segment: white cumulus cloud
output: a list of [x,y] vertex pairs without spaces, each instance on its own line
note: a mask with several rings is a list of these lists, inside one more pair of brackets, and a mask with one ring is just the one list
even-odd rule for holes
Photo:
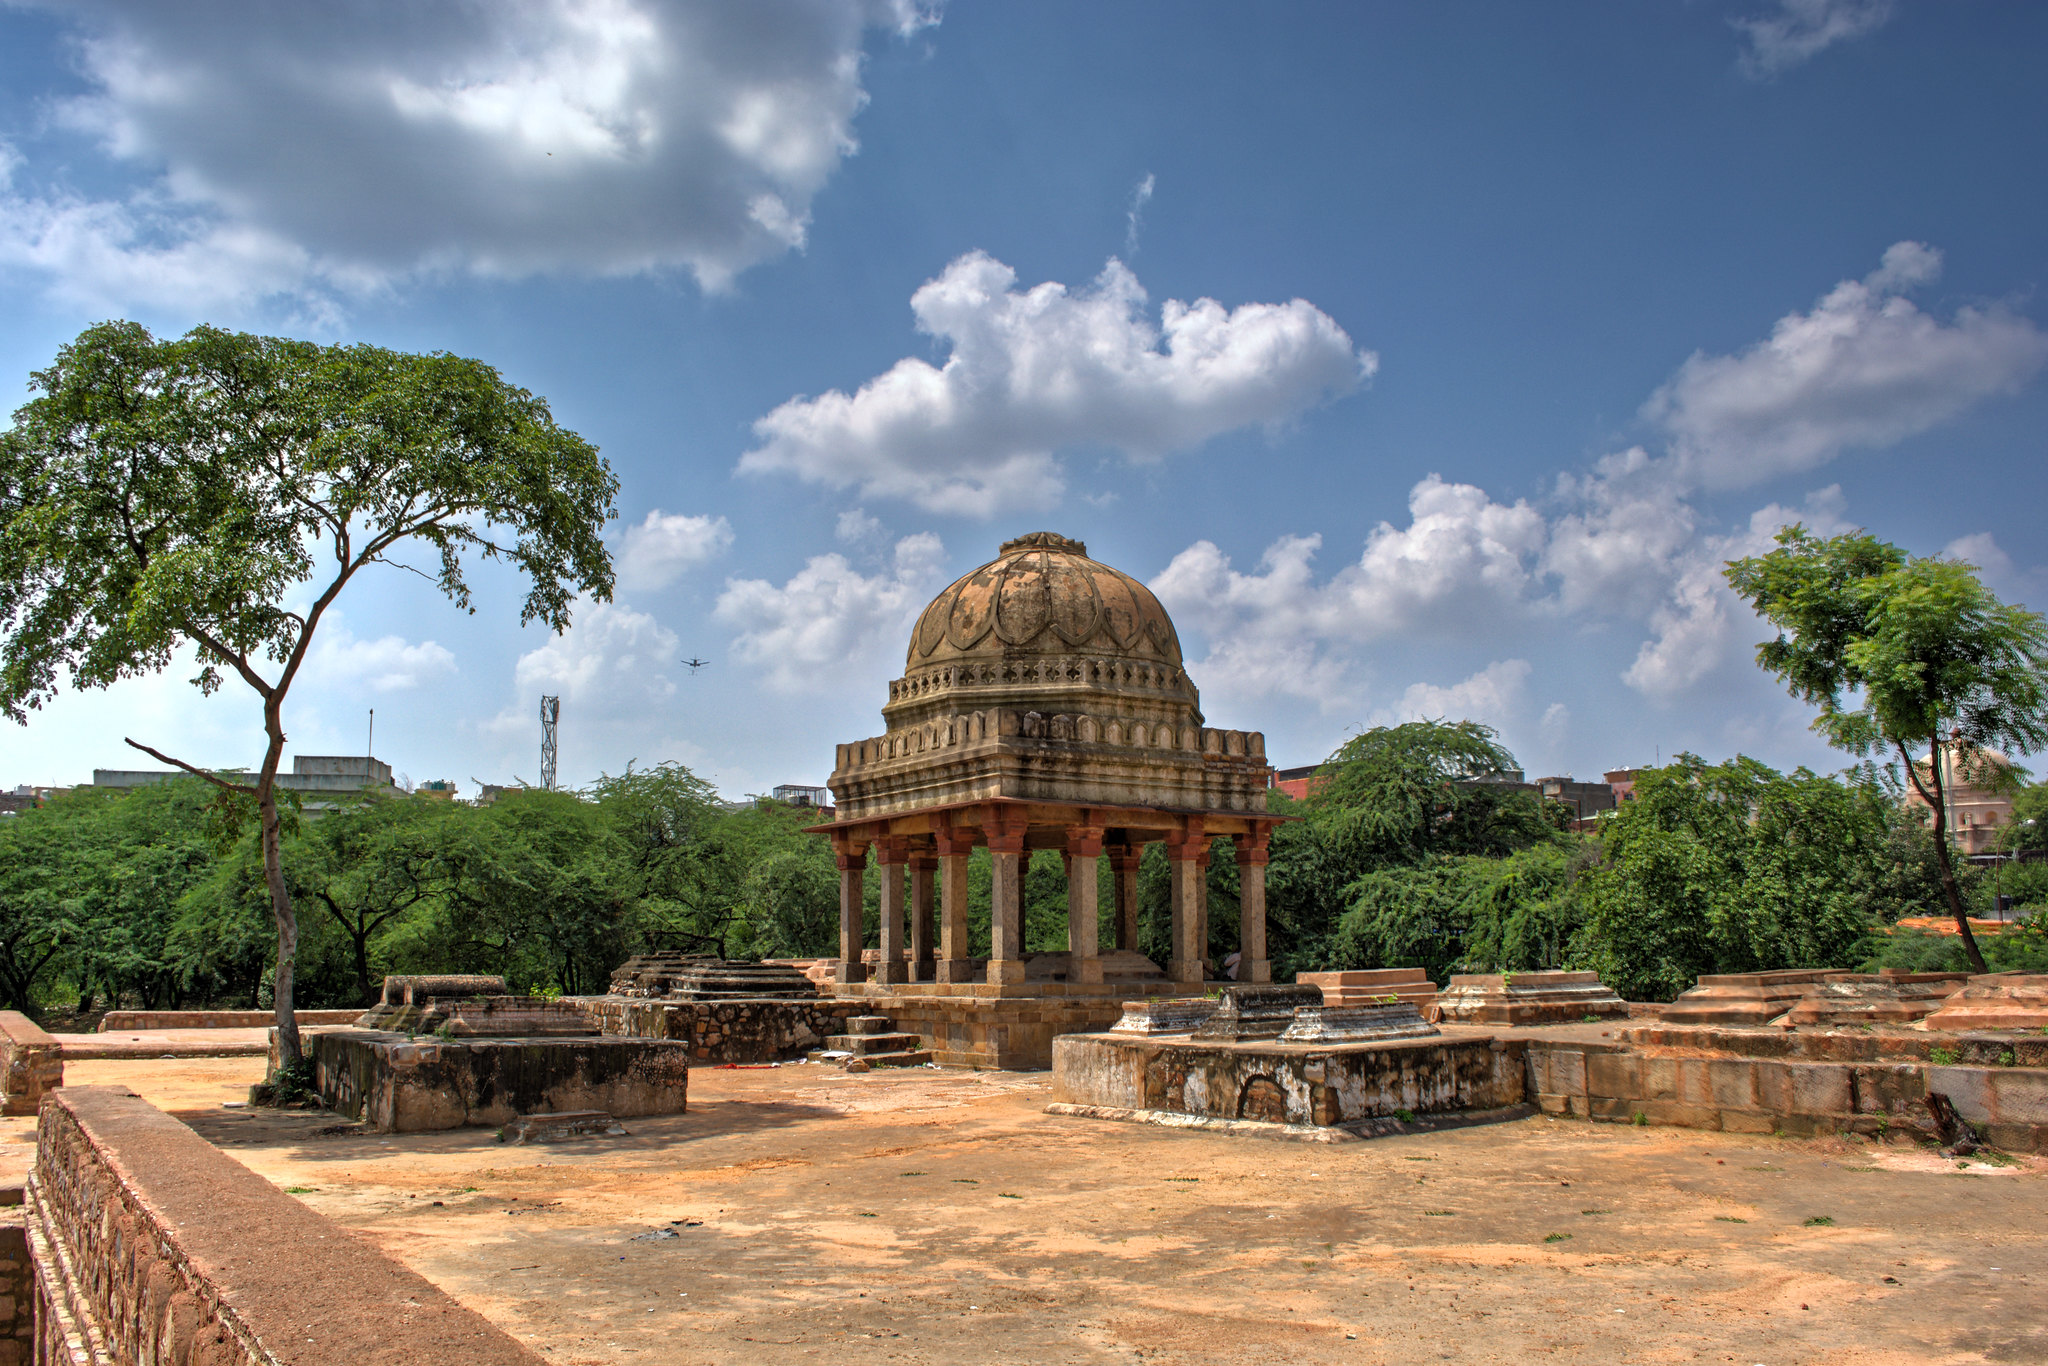
[[573,713],[607,717],[646,716],[648,708],[666,703],[677,692],[673,674],[678,654],[679,638],[650,615],[622,603],[579,601],[571,628],[520,656],[513,671],[519,700],[497,724],[516,728],[531,725],[532,708],[540,694],[561,696],[566,718]]
[[633,590],[653,590],[668,586],[689,569],[723,554],[733,543],[734,533],[726,517],[667,514],[653,508],[642,522],[626,530],[617,566],[620,585]]
[[755,422],[758,445],[739,462],[743,473],[779,472],[867,496],[907,499],[933,511],[977,516],[1054,505],[1065,489],[1057,452],[1072,447],[1107,447],[1147,461],[1246,426],[1283,422],[1363,382],[1378,366],[1375,354],[1357,349],[1339,324],[1304,300],[1226,308],[1215,300],[1166,301],[1155,322],[1137,278],[1115,258],[1085,289],[1049,282],[1020,290],[1014,270],[980,251],[958,258],[914,293],[911,303],[918,330],[941,340],[951,352],[940,366],[909,356],[850,395],[840,390],[790,400]]
[[1524,659],[1498,660],[1455,684],[1442,686],[1419,682],[1408,686],[1399,700],[1390,707],[1375,710],[1369,718],[1369,725],[1395,725],[1418,720],[1472,720],[1500,729],[1520,714],[1532,666]]
[[340,621],[330,619],[315,637],[308,661],[309,677],[323,686],[364,688],[381,693],[411,689],[457,671],[455,658],[449,650],[430,640],[414,644],[395,634],[371,639],[358,639]]
[[1666,429],[1686,476],[1706,488],[1728,489],[1819,466],[1851,447],[1880,448],[1927,430],[1991,395],[2016,391],[2048,362],[2048,337],[2029,320],[1999,307],[1963,307],[1945,324],[1905,299],[1904,292],[1937,276],[1941,254],[1921,243],[1899,242],[1887,250],[1878,269],[1865,278],[1838,283],[1810,312],[1787,314],[1766,339],[1731,357],[1696,353],[1645,403],[1644,416]]
[[109,157],[142,177],[129,193],[93,200],[43,183],[0,188],[0,264],[42,273],[56,295],[93,304],[232,308],[275,293],[325,300],[426,270],[504,277],[690,270],[705,288],[722,288],[738,271],[803,245],[813,198],[856,145],[852,123],[867,99],[861,80],[863,38],[875,26],[905,34],[937,21],[937,5],[911,0],[511,0],[489,5],[423,5],[381,0],[345,5],[279,5],[240,0],[194,8],[127,0],[49,6],[72,28],[87,93],[62,108],[63,122],[96,136]]
[[1732,21],[1745,40],[1739,63],[1745,73],[1754,79],[1765,79],[1804,63],[1832,45],[1866,35],[1888,22],[1895,10],[1894,0],[1777,0],[1772,10]]
[[843,686],[850,668],[902,650],[916,617],[939,588],[945,549],[936,534],[921,533],[900,539],[885,571],[865,576],[837,553],[815,556],[781,586],[761,579],[730,579],[714,608],[714,617],[737,630],[732,643],[733,657],[762,671],[769,686],[780,693],[816,692]]

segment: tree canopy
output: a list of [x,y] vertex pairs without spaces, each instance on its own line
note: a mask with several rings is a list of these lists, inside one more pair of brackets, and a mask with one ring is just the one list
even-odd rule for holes
[[1859,756],[1895,757],[1931,813],[1944,893],[1974,971],[1987,970],[1968,920],[1948,849],[1945,756],[1953,760],[1961,776],[1981,786],[2013,786],[2017,770],[1990,757],[1997,752],[2029,754],[2048,745],[2048,619],[2023,607],[2003,603],[1981,583],[1972,565],[1940,558],[1917,558],[1861,532],[1818,539],[1796,524],[1779,532],[1775,551],[1727,564],[1727,580],[1779,633],[1756,649],[1758,664],[1784,681],[1793,696],[1819,708],[1813,727],[1836,746]]
[[[545,403],[477,360],[256,336],[204,326],[168,341],[129,321],[89,328],[28,381],[33,396],[0,436],[0,710],[21,724],[65,683],[85,689],[164,669],[184,647],[197,656],[196,686],[209,694],[232,676],[261,699],[266,746],[254,778],[234,781],[132,738],[128,743],[251,802],[259,813],[262,863],[279,941],[274,989],[283,1061],[299,1057],[291,990],[298,926],[283,865],[275,780],[285,744],[283,705],[323,618],[351,579],[375,564],[423,575],[460,608],[472,610],[464,556],[507,560],[528,582],[521,618],[563,630],[579,594],[608,599],[614,581],[603,535],[618,483],[593,446],[555,423]],[[404,558],[424,550],[426,568]]]

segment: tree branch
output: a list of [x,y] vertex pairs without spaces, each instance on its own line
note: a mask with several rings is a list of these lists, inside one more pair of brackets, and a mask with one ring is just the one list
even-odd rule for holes
[[167,755],[151,747],[124,737],[125,744],[148,754],[162,762],[172,765],[192,775],[203,779],[226,791],[242,793],[253,797],[259,795],[256,788],[243,784],[231,783],[214,774]]

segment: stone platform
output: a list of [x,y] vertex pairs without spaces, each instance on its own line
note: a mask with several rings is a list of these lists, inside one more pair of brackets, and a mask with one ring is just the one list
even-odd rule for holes
[[304,1041],[315,1072],[315,1089],[324,1105],[381,1132],[409,1132],[508,1123],[524,1115],[600,1110],[619,1118],[682,1113],[687,1109],[688,1046],[677,1042],[630,1038],[410,1039],[401,1034],[359,1028],[308,1032]]
[[2006,973],[1972,976],[1963,988],[1947,998],[1939,1009],[1925,1017],[1926,1028],[1947,1031],[1962,1030],[2005,1029],[2040,1030],[2048,1027],[2048,974]]
[[1964,987],[1967,973],[1905,974],[1888,972],[1876,975],[1834,974],[1812,988],[1772,1023],[1785,1027],[1908,1024],[1923,1019],[1937,1010],[1947,998]]
[[1054,1042],[1054,1113],[1200,1127],[1220,1127],[1255,1135],[1342,1141],[1384,1132],[1525,1115],[1522,1045],[1482,1035],[1336,1044],[1297,1044],[1273,1040],[1223,1040],[1102,1033],[1064,1036]]
[[613,973],[608,994],[617,997],[695,1001],[716,1000],[811,999],[819,995],[816,983],[799,968],[785,962],[747,962],[670,952],[646,955],[628,961]]
[[1383,1000],[1389,996],[1414,1005],[1426,1015],[1439,993],[1422,968],[1383,968],[1379,969],[1297,973],[1296,983],[1314,985],[1321,989],[1325,1006],[1363,1005]]
[[1587,1018],[1627,1017],[1630,1007],[1592,972],[1545,971],[1504,974],[1469,974],[1452,976],[1435,1003],[1440,1021],[1482,1025],[1513,1026],[1581,1022]]
[[1699,976],[1696,985],[1666,1006],[1660,1017],[1666,1024],[1747,1026],[1762,1025],[1786,1012],[1832,976],[1842,975],[1841,970],[1816,968],[1736,974],[1715,974]]

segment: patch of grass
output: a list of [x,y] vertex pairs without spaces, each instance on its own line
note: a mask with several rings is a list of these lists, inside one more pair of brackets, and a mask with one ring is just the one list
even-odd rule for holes
[[1315,1260],[1303,1259],[1299,1264],[1305,1269],[1314,1269],[1318,1264]]
[[1634,1126],[1647,1127],[1649,1123],[1648,1114],[1638,1111],[1633,1114],[1631,1122]]
[[922,1171],[906,1171],[899,1174],[903,1177],[918,1177],[928,1174]]
[[1545,1236],[1544,1243],[1554,1243],[1569,1240],[1573,1235],[1569,1233],[1554,1232]]
[[1006,1198],[1020,1201],[1023,1197],[1017,1194],[998,1192],[998,1198]]
[[2011,1050],[2005,1050],[1998,1055],[1997,1065],[2003,1067],[2012,1067],[2016,1065],[2016,1053]]
[[1586,1014],[1583,1018],[1582,1022],[1589,1023],[1598,1023],[1600,1018],[1599,1016],[1592,1014]]
[[1737,1224],[1746,1224],[1748,1221],[1744,1218],[1733,1216],[1715,1216],[1715,1220],[1719,1222],[1727,1222]]
[[1612,1210],[1606,1209],[1593,1208],[1589,1209],[1582,1209],[1579,1213],[1583,1216],[1594,1216],[1610,1214]]
[[1398,1108],[1393,1111],[1394,1116],[1398,1121],[1406,1123],[1415,1121],[1416,1116],[1413,1111],[1403,1108]]
[[1454,1217],[1456,1211],[1448,1210],[1426,1210],[1423,1212],[1426,1217]]
[[1425,1162],[1437,1160],[1433,1157],[1427,1156],[1405,1156],[1403,1160],[1418,1162]]
[[951,1180],[956,1184],[979,1184],[978,1179],[964,1178],[956,1178]]
[[858,1217],[875,1218],[879,1217],[876,1213],[870,1212],[860,1212]]
[[1882,1170],[1880,1166],[1870,1165],[1868,1166],[1842,1166],[1841,1170],[1849,1172],[1876,1172]]
[[1170,1177],[1162,1179],[1170,1182],[1191,1183],[1197,1182],[1201,1179],[1198,1177],[1185,1176],[1181,1177]]
[[480,1188],[474,1186],[464,1187],[461,1193],[473,1193],[479,1190]]
[[1804,1222],[1805,1227],[1832,1227],[1836,1223],[1831,1217],[1822,1215],[1807,1218]]
[[1957,1064],[1961,1058],[1958,1051],[1952,1048],[1937,1046],[1930,1050],[1930,1061],[1937,1066],[1952,1066]]
[[1771,1165],[1746,1166],[1745,1170],[1756,1172],[1780,1172],[1784,1170],[1783,1168]]
[[285,1193],[297,1195],[311,1193],[315,1193],[316,1188],[305,1186],[289,1186],[285,1188]]

